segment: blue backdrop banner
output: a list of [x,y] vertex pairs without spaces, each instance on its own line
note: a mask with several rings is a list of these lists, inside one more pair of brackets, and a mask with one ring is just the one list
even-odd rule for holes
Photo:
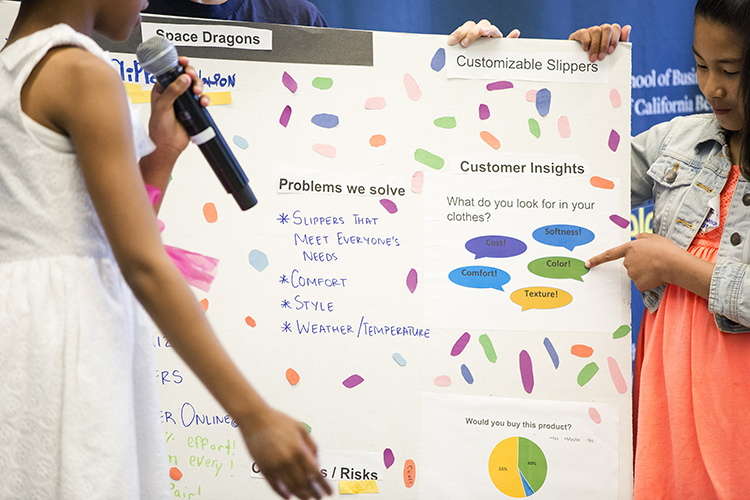
[[466,20],[490,19],[505,34],[518,27],[525,38],[565,38],[576,29],[606,22],[632,25],[633,60],[632,93],[632,134],[637,134],[656,124],[676,116],[698,112],[710,112],[710,108],[698,90],[692,46],[694,1],[664,0],[657,2],[646,0],[587,2],[580,0],[528,0],[524,2],[513,2],[505,0],[414,0],[407,2],[396,0],[313,0],[325,16],[330,26],[335,27],[369,30],[448,34]]

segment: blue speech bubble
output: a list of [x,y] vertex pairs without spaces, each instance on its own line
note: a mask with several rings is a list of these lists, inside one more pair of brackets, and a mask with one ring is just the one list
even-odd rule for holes
[[475,259],[486,257],[500,258],[516,256],[525,252],[527,248],[526,244],[517,239],[505,236],[493,235],[487,235],[474,238],[470,240],[465,244],[465,248],[470,252],[475,254]]
[[567,249],[573,251],[576,246],[584,245],[594,240],[595,236],[593,232],[585,228],[578,226],[559,224],[561,225],[552,225],[541,227],[534,231],[532,235],[535,240],[546,245],[562,247]]
[[504,271],[492,267],[478,266],[469,266],[455,269],[449,273],[449,280],[458,285],[470,288],[493,288],[504,292],[502,286],[510,282],[510,275]]

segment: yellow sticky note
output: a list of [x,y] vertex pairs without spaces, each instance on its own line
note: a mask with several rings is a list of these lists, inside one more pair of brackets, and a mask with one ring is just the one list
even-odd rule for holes
[[151,90],[143,90],[142,86],[138,84],[124,82],[127,94],[133,104],[150,103],[150,98]]
[[374,480],[363,480],[359,481],[339,481],[339,494],[345,494],[374,493],[379,493],[377,482]]
[[[143,90],[142,86],[138,84],[124,82],[127,94],[133,104],[150,103],[151,90]],[[204,94],[210,98],[210,105],[215,105],[232,104],[232,99],[231,92],[227,91],[221,92],[208,92]]]
[[203,94],[210,98],[210,105],[214,105],[231,104],[232,100],[231,92],[227,91],[221,92],[208,92]]

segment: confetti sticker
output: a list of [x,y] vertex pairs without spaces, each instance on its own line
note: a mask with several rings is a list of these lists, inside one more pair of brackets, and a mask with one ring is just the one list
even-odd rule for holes
[[316,125],[320,127],[330,129],[336,127],[339,123],[339,117],[333,114],[323,113],[314,115],[311,119],[311,122]]
[[418,281],[418,274],[416,270],[412,268],[407,275],[406,282],[407,287],[409,291],[413,294],[417,287]]
[[269,264],[266,254],[261,251],[256,249],[250,252],[248,258],[249,264],[258,271],[261,272],[267,268]]
[[631,327],[627,325],[621,325],[613,334],[613,339],[618,339],[626,337],[631,331]]
[[627,391],[628,387],[620,369],[619,365],[616,360],[612,357],[608,357],[607,360],[610,373],[611,377],[616,389],[619,394],[623,394]]
[[616,108],[620,107],[622,103],[621,96],[618,90],[613,88],[610,92],[609,96],[612,107]]
[[440,157],[420,148],[415,151],[414,155],[414,159],[419,162],[436,170],[440,170],[444,165],[444,160]]
[[455,117],[447,116],[445,117],[441,117],[434,120],[434,125],[440,128],[451,129],[456,127],[456,121]]
[[404,483],[407,488],[410,488],[414,486],[416,479],[416,467],[414,462],[411,458],[405,461],[403,473]]
[[609,190],[614,189],[615,185],[614,182],[608,179],[596,176],[592,176],[590,179],[590,184],[594,187],[602,189],[607,189]]
[[534,385],[534,379],[532,362],[530,356],[526,350],[522,350],[519,355],[519,365],[523,387],[528,394],[532,393]]
[[470,340],[471,336],[468,332],[466,332],[460,336],[454,344],[451,350],[451,356],[457,356],[461,354]]
[[546,116],[549,114],[551,103],[551,93],[548,89],[544,88],[539,90],[536,94],[536,108],[540,116]]
[[585,345],[578,344],[571,347],[571,354],[575,356],[583,358],[587,358],[592,356],[594,352],[593,348]]
[[342,382],[344,386],[350,389],[355,387],[361,384],[364,380],[361,376],[357,374],[352,375]]
[[424,180],[424,173],[421,171],[416,171],[413,175],[411,181],[411,189],[413,193],[418,194],[422,192]]
[[491,340],[487,334],[482,334],[478,340],[480,344],[484,349],[485,355],[491,363],[495,363],[497,360],[497,355]]
[[247,140],[242,137],[238,135],[233,136],[233,141],[235,145],[242,149],[247,149],[249,145]]
[[579,373],[577,378],[577,382],[579,386],[583,386],[587,384],[596,374],[599,370],[598,365],[594,362],[592,362],[583,367],[583,368]]
[[253,328],[257,326],[255,319],[250,316],[246,316],[245,319],[245,323],[249,326]]
[[288,126],[291,116],[292,112],[292,108],[288,105],[287,105],[282,112],[279,119],[279,122],[282,126],[286,128]]
[[452,382],[449,376],[445,375],[437,376],[434,380],[434,384],[439,387],[449,387],[452,383]]
[[385,98],[381,97],[370,97],[365,102],[365,108],[369,110],[380,110],[386,107],[386,102]]
[[528,102],[536,102],[536,98],[537,90],[533,89],[526,91],[525,97]]
[[487,144],[495,150],[499,149],[501,145],[500,142],[494,135],[487,131],[480,131],[480,138]]
[[395,462],[395,457],[393,451],[389,448],[385,448],[383,452],[383,461],[386,468],[387,469],[389,469]]
[[558,120],[558,131],[561,138],[569,138],[571,134],[571,128],[567,116],[561,116]]
[[609,218],[613,223],[620,227],[624,229],[629,227],[630,225],[630,221],[616,214],[612,214]]
[[399,353],[394,353],[392,356],[395,361],[401,366],[406,366],[407,362],[403,356]]
[[602,421],[602,419],[599,413],[595,408],[591,407],[590,407],[588,411],[588,413],[592,421],[596,424],[600,424]]
[[203,209],[203,213],[205,220],[209,223],[215,223],[218,219],[218,215],[217,210],[213,202],[209,202],[204,204]]
[[289,89],[292,93],[296,93],[298,87],[297,83],[291,75],[290,76],[285,70],[282,76],[282,82],[285,87]]
[[421,90],[415,79],[408,73],[406,73],[403,78],[403,82],[405,90],[409,99],[413,101],[417,101],[421,98],[422,94]]
[[171,467],[169,471],[169,475],[172,480],[179,481],[183,476],[182,472],[176,467]]
[[487,90],[490,91],[509,89],[514,87],[512,83],[508,81],[495,81],[497,82],[493,82],[486,85]]
[[199,303],[202,308],[204,312],[206,312],[209,306],[209,302],[207,298],[204,298],[200,300]]
[[613,129],[610,133],[608,141],[608,145],[610,149],[614,152],[616,152],[618,148],[620,140],[620,135]]
[[397,205],[392,201],[388,199],[382,199],[381,198],[380,203],[385,209],[389,214],[393,214],[397,212],[398,210]]
[[322,90],[326,90],[330,89],[333,85],[333,79],[326,77],[315,77],[312,82],[312,86],[318,89]]
[[317,143],[312,146],[313,151],[325,157],[330,158],[335,158],[337,153],[335,146]]
[[445,65],[446,59],[446,53],[443,47],[437,49],[430,62],[430,66],[433,71],[438,72],[442,70]]
[[369,144],[373,147],[378,147],[382,146],[386,144],[386,140],[385,136],[378,134],[371,136],[369,140]]
[[530,118],[528,121],[529,130],[531,134],[535,136],[537,139],[541,137],[541,132],[539,124],[536,119]]
[[559,357],[554,347],[549,338],[545,338],[543,343],[552,361],[556,370],[559,366]]
[[478,110],[480,120],[485,120],[489,118],[490,118],[490,111],[489,107],[485,104],[480,104]]
[[468,384],[470,385],[474,383],[474,379],[468,367],[464,364],[462,364],[461,368],[461,372],[463,377]]
[[292,368],[288,368],[285,374],[286,378],[290,384],[290,385],[295,386],[299,383],[300,379],[300,375],[293,369]]

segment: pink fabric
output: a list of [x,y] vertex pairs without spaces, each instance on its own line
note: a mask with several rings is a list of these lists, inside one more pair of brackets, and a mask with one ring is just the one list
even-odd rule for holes
[[[218,259],[217,259],[172,246],[164,245],[166,251],[168,255],[177,268],[183,275],[189,284],[203,291],[208,292],[218,270]],[[152,205],[156,204],[161,197],[161,191],[157,188],[151,185],[145,184],[146,190]],[[160,230],[163,231],[165,226],[163,222],[157,218]]]
[[[674,285],[668,285],[658,310],[653,314],[646,312],[637,351],[634,389],[636,425],[636,442],[634,499],[639,500],[670,499],[731,500],[748,498],[750,490],[750,425],[746,422],[750,407],[750,334],[730,334],[719,331],[705,299]],[[688,249],[690,253],[710,262],[715,261],[726,212],[738,178],[736,167],[722,192],[722,208],[719,228],[706,234],[698,234]]]

